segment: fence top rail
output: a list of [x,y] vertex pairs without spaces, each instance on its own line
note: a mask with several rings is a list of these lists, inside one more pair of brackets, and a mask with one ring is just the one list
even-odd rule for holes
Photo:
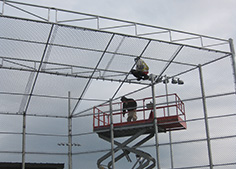
[[[114,32],[116,33],[125,32],[124,34],[158,40],[161,40],[173,43],[178,43],[209,49],[217,49],[223,47],[223,51],[230,52],[229,45],[229,40],[205,35],[178,30],[164,27],[157,26],[141,23],[130,21],[91,14],[57,8],[20,2],[1,0],[2,4],[0,4],[1,11],[0,15],[5,15],[17,17],[15,13],[9,13],[13,11],[11,10],[8,11],[8,7],[15,10],[23,12],[25,18],[30,19],[34,18],[48,22],[61,23],[68,25],[75,26],[79,26],[79,24],[83,24],[83,27],[103,31]],[[33,12],[28,8],[36,8],[44,11],[37,12]],[[89,21],[90,20],[95,23],[86,25],[82,23]],[[163,40],[159,35],[164,35],[166,36]],[[130,28],[127,32],[122,28]],[[68,16],[66,20],[64,15],[70,15]],[[46,13],[47,17],[44,17]],[[197,39],[198,43],[195,43]],[[193,45],[191,44],[195,41]]]

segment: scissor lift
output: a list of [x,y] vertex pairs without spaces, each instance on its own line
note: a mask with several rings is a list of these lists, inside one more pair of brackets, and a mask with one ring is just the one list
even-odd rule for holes
[[[114,139],[114,144],[118,147],[114,148],[114,154],[120,150],[123,152],[115,157],[115,163],[124,157],[126,157],[129,162],[131,162],[129,155],[130,153],[134,153],[138,159],[132,168],[138,167],[138,169],[147,168],[155,168],[155,159],[151,155],[147,153],[137,149],[140,146],[149,140],[153,137],[155,133],[154,120],[153,110],[152,97],[140,99],[136,100],[138,105],[137,112],[138,121],[127,122],[123,116],[122,107],[122,102],[120,102],[98,106],[93,108],[93,128],[95,132],[99,135],[99,137],[111,143],[110,107],[112,106],[113,125],[114,131],[113,129],[114,138],[129,137],[127,140],[122,143],[120,143]],[[178,130],[182,130],[187,128],[186,123],[185,108],[184,104],[179,97],[175,94],[156,96],[156,102],[158,103],[155,108],[156,108],[157,118],[158,132],[164,132]],[[98,168],[103,168],[100,166],[106,166],[111,169],[112,161],[108,162],[107,165],[102,165],[102,162],[109,158],[112,154],[112,151],[110,151],[99,159],[98,158],[97,164]],[[143,135],[147,135],[147,136],[131,147],[126,146]],[[168,103],[165,101],[168,100]]]

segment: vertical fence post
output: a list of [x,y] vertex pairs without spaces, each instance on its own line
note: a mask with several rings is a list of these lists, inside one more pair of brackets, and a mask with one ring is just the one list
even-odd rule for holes
[[114,132],[113,117],[112,102],[111,98],[110,101],[110,133],[111,137],[110,135],[111,143],[111,151],[112,157],[111,155],[112,159],[112,169],[115,169],[115,165],[113,164],[115,164],[114,149]]
[[236,93],[236,69],[235,56],[236,58],[235,54],[235,50],[233,42],[233,39],[230,38],[229,41],[231,53],[232,55],[231,54],[232,60],[233,74],[234,76],[235,90]]
[[[172,142],[172,138],[171,129],[169,132],[170,149],[170,155],[171,159],[170,157],[171,163],[171,168],[173,169],[174,168],[173,161],[173,151]],[[167,106],[167,115],[170,116],[169,103],[168,86],[167,87],[168,83],[165,83],[166,98]],[[177,106],[177,103],[176,104]],[[178,112],[178,109],[177,110]]]
[[5,3],[6,0],[2,1],[2,11],[1,15],[5,14],[4,13]]
[[151,76],[151,80],[152,92],[153,108],[154,116],[154,124],[155,134],[156,150],[157,165],[157,169],[160,169],[160,161],[159,156],[160,158],[159,148],[158,133],[158,125],[157,120],[156,109],[156,105],[155,90],[154,76],[153,74],[149,75]]
[[95,17],[97,18],[97,30],[100,30],[100,20],[99,16]]
[[71,109],[71,105],[70,98],[71,100],[70,92],[68,92],[68,169],[72,169],[72,122]]
[[[58,11],[59,10],[55,9],[55,23],[59,22],[58,21]],[[71,67],[71,72],[73,72],[73,69]]]
[[210,169],[214,169],[213,168],[212,153],[211,148],[210,136],[209,132],[208,117],[207,111],[206,100],[205,95],[204,84],[203,80],[202,69],[201,65],[199,65],[199,70],[200,80],[201,88],[202,98],[203,108],[204,114],[205,126],[207,141],[208,154]]
[[135,31],[134,29],[135,33],[134,31],[136,37],[137,35],[138,37],[138,32],[137,25],[138,24],[134,23]]
[[46,21],[50,22],[50,17],[51,11],[50,10],[52,9],[48,8],[48,20]]
[[22,138],[22,169],[25,169],[25,148],[26,142],[25,144],[26,140],[25,142],[26,138],[26,112],[24,112],[23,115],[23,129],[22,133],[23,131]]

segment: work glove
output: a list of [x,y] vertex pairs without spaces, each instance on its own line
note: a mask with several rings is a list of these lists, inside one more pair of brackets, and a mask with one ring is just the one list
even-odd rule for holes
[[125,112],[123,112],[123,118],[125,116]]

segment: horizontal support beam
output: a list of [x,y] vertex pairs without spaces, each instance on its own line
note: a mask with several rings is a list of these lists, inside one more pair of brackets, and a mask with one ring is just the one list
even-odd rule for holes
[[[146,24],[130,21],[119,19],[102,16],[84,13],[79,12],[75,11],[66,10],[53,7],[49,7],[31,4],[19,2],[0,0],[5,5],[11,6],[11,7],[21,11],[28,15],[24,16],[27,17],[32,16],[34,17],[41,21],[45,21],[49,23],[52,23],[50,17],[50,13],[53,9],[55,11],[55,15],[53,19],[52,17],[54,23],[65,23],[67,22],[72,23],[72,27],[74,22],[82,22],[80,21],[94,20],[95,24],[95,30],[112,29],[115,34],[117,28],[120,28],[130,26],[134,26],[132,33],[129,32],[131,31],[127,31],[127,35],[138,36],[146,37],[145,33],[143,34],[139,34],[139,29],[141,32],[144,27],[146,31],[147,30],[150,29],[150,32],[146,34],[148,35],[158,32],[166,32],[168,36],[167,40],[168,42],[172,42],[172,36],[175,32],[177,34],[181,37],[173,41],[178,41],[185,42],[185,40],[187,45],[189,40],[182,37],[190,36],[194,36],[199,37],[199,45],[195,45],[195,47],[203,47],[204,41],[207,40],[219,41],[218,45],[223,45],[224,43],[229,44],[229,41],[225,39],[208,36],[179,30],[172,29],[164,27],[157,26]],[[47,14],[48,18],[46,18],[30,11],[29,10],[30,6],[34,9],[36,8],[41,9],[47,12]],[[79,16],[78,17],[78,19],[70,19],[58,21],[60,20],[57,18],[63,14],[71,14],[71,18],[74,18],[75,15]],[[101,23],[105,23],[105,25],[111,25],[115,23],[118,25],[114,26],[108,26],[102,27]],[[3,17],[5,12],[3,9],[1,14]],[[211,45],[210,43],[209,46],[205,46],[209,49],[210,49]],[[85,28],[91,29],[90,27],[82,26]],[[157,40],[159,40],[157,38],[153,37],[151,37]],[[12,14],[14,17],[14,13]],[[76,23],[74,25],[75,27]],[[229,53],[229,48],[228,51]]]

